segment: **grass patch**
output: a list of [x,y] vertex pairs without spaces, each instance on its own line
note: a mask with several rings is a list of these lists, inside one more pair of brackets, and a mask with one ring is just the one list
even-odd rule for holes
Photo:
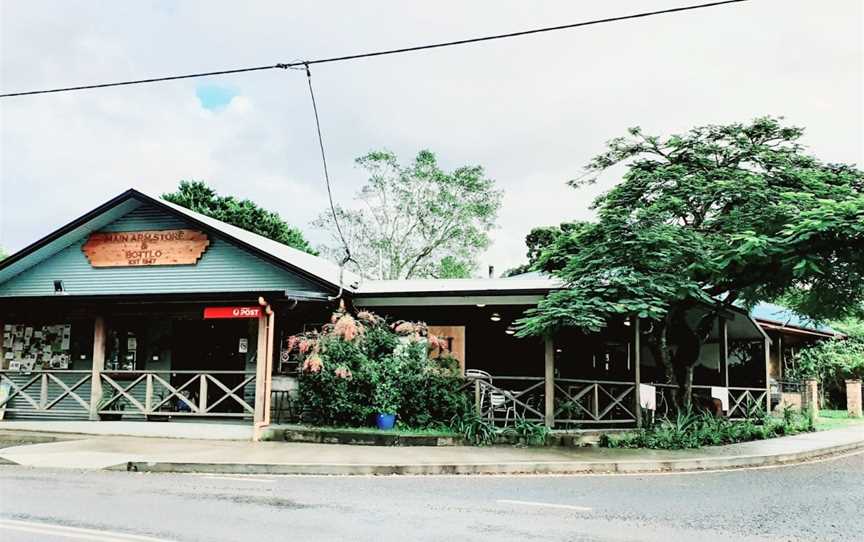
[[844,410],[820,410],[818,419],[815,425],[816,429],[820,431],[843,428],[858,424],[864,423],[864,418],[850,418],[848,412]]

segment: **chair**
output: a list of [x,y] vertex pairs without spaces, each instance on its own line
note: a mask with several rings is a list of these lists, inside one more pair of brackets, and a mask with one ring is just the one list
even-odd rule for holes
[[503,412],[505,419],[504,424],[505,426],[509,425],[510,417],[512,413],[515,421],[516,414],[514,404],[508,404],[508,398],[506,394],[496,391],[489,391],[489,403],[490,407],[488,411],[488,415],[490,420],[494,421],[495,415],[497,413]]
[[465,372],[465,378],[467,379],[482,380],[488,383],[492,383],[492,375],[485,371],[477,369],[467,369]]

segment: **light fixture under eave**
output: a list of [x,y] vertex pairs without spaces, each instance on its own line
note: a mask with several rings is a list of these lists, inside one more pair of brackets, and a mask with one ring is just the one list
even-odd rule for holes
[[505,331],[505,333],[509,335],[514,335],[516,331],[515,326],[514,328],[511,324]]
[[491,317],[490,315],[490,320],[494,322],[497,322],[501,320],[501,318],[500,314],[496,312],[497,313],[492,313]]
[[476,307],[480,308],[484,308],[486,305],[487,304],[479,303],[475,305],[477,306]]

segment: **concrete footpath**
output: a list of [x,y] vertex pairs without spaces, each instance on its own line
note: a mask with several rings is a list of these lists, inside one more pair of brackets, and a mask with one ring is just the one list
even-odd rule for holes
[[[331,475],[367,474],[539,474],[667,472],[723,469],[790,464],[864,449],[864,425],[755,442],[683,451],[619,450],[596,448],[520,448],[509,446],[477,447],[385,447],[275,442],[252,442],[154,438],[119,436],[64,435],[58,441],[14,446],[0,449],[0,461],[29,467],[244,474],[308,474]],[[15,431],[4,430],[5,439]],[[26,440],[26,435],[18,435],[19,441]]]

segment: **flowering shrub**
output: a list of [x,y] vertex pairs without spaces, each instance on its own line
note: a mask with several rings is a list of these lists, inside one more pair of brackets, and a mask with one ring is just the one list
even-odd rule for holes
[[[463,382],[457,361],[446,353],[446,342],[430,335],[424,323],[400,321],[390,325],[382,318],[368,311],[361,311],[354,317],[343,309],[334,313],[329,323],[318,333],[308,333],[291,337],[287,342],[287,349],[300,360],[300,398],[304,421],[321,425],[356,426],[368,425],[376,413],[395,413],[405,426],[420,428],[445,424],[455,416],[460,416],[467,410],[467,398],[460,390]],[[444,354],[435,359],[428,357],[431,350]]]

